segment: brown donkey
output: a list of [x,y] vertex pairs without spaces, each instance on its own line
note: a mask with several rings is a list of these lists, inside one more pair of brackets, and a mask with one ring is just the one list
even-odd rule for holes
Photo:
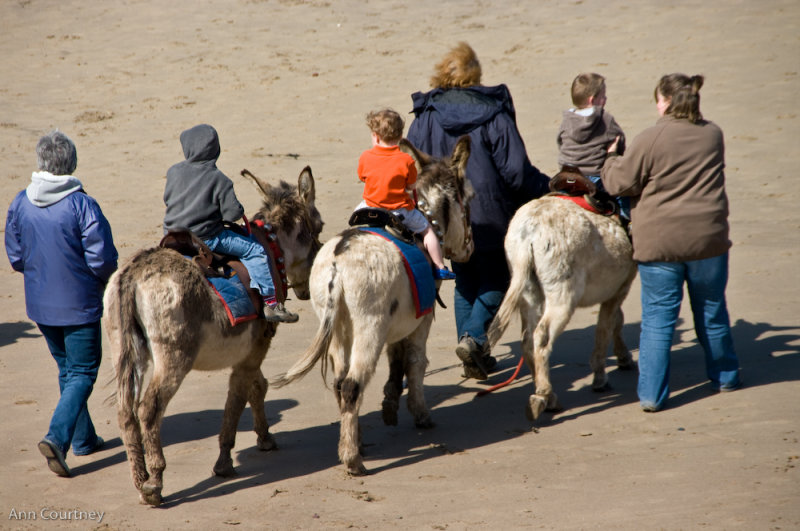
[[[118,418],[134,481],[143,504],[159,505],[162,501],[162,476],[166,465],[162,449],[160,431],[165,409],[190,370],[217,370],[232,366],[219,441],[220,453],[212,472],[222,477],[234,474],[231,456],[238,423],[247,402],[251,407],[260,450],[270,450],[277,447],[269,430],[263,405],[268,385],[260,368],[278,324],[258,319],[232,326],[224,308],[198,267],[173,250],[153,247],[134,254],[110,279],[104,298],[106,311],[105,326],[110,342],[116,377]],[[255,217],[271,224],[282,252],[289,281],[298,299],[309,299],[308,281],[312,262],[321,245],[317,239],[323,224],[314,203],[315,187],[310,167],[301,171],[296,188],[282,181],[274,188],[246,171],[241,172],[255,183],[265,202]],[[152,359],[153,374],[145,390],[142,381]]]
[[[305,376],[320,359],[324,381],[329,362],[334,371],[334,390],[341,414],[339,458],[353,476],[367,473],[359,449],[360,434],[358,417],[366,386],[374,373],[385,344],[390,368],[389,378],[384,388],[383,419],[386,424],[396,425],[404,374],[408,381],[408,407],[418,427],[427,428],[434,426],[423,394],[423,379],[427,364],[426,343],[433,317],[433,312],[418,317],[412,297],[412,289],[400,254],[393,244],[378,236],[354,229],[349,229],[330,240],[322,247],[312,268],[310,283],[312,303],[321,323],[310,347],[286,374],[272,380],[272,385],[280,387]],[[466,261],[474,249],[468,215],[468,205],[474,193],[464,173],[470,150],[470,137],[462,137],[455,146],[451,158],[443,160],[434,159],[414,149],[407,141],[401,141],[401,148],[416,159],[418,170],[417,191],[419,198],[418,205],[442,234],[442,246],[445,257],[455,261]]]

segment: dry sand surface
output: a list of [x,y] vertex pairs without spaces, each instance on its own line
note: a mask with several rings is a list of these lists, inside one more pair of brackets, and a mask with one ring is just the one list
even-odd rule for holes
[[[526,370],[514,384],[485,398],[474,397],[485,384],[463,379],[454,353],[455,331],[452,309],[438,311],[429,342],[426,394],[437,428],[417,431],[402,405],[399,427],[383,427],[379,411],[385,363],[368,389],[361,417],[369,477],[348,478],[337,459],[338,410],[316,371],[297,384],[268,392],[265,405],[280,451],[258,452],[248,410],[242,419],[234,457],[238,475],[227,481],[212,476],[228,373],[191,373],[166,412],[163,435],[167,464],[162,508],[139,505],[117,429],[115,409],[102,402],[112,391],[108,348],[89,407],[107,448],[91,457],[67,456],[75,477],[63,480],[49,471],[37,448],[58,397],[55,365],[37,328],[25,315],[22,276],[3,267],[0,281],[0,528],[139,529],[304,529],[308,528],[509,529],[800,529],[800,282],[800,193],[797,189],[800,75],[800,4],[795,0],[493,2],[485,0],[405,1],[347,0],[1,0],[0,13],[0,204],[7,206],[35,169],[36,139],[56,127],[75,140],[80,158],[76,175],[106,211],[122,259],[160,238],[165,171],[182,157],[177,135],[202,121],[219,129],[223,151],[218,166],[231,177],[249,213],[259,206],[253,187],[238,175],[243,167],[272,181],[295,180],[304,165],[313,167],[326,239],[343,229],[361,190],[354,173],[357,157],[370,143],[364,113],[382,105],[409,113],[411,92],[426,90],[434,62],[456,41],[469,41],[482,60],[485,84],[506,83],[514,96],[519,125],[532,162],[550,175],[556,168],[556,134],[572,78],[580,71],[597,71],[607,76],[609,108],[631,139],[657,119],[652,90],[660,75],[676,71],[705,74],[702,111],[725,131],[733,245],[728,300],[745,388],[717,396],[709,391],[686,302],[673,350],[672,395],[668,409],[653,415],[639,411],[635,374],[618,372],[609,358],[611,392],[591,393],[588,361],[596,309],[579,311],[556,344],[551,377],[565,410],[546,414],[533,427],[522,414],[533,384]],[[305,348],[318,322],[309,303],[293,300],[288,305],[301,314],[301,324],[281,326],[262,370],[269,377],[287,369]],[[506,380],[519,358],[520,344],[515,325],[496,348],[502,369],[488,383]],[[640,316],[638,280],[626,302],[625,336],[636,357]],[[442,290],[445,301],[452,301],[452,283]]]

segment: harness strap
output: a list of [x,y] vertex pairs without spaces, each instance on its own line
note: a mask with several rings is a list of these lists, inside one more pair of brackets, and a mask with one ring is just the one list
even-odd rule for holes
[[263,230],[263,233],[259,232],[253,234],[260,240],[263,238],[262,245],[265,244],[269,249],[278,277],[278,282],[275,282],[276,288],[276,294],[279,301],[283,302],[288,295],[288,281],[285,260],[282,250],[277,240],[277,235],[272,225],[261,220],[257,219],[250,223]]

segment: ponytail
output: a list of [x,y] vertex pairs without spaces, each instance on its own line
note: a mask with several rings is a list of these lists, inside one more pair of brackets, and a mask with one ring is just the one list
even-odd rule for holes
[[699,91],[704,82],[704,77],[700,75],[688,76],[678,73],[662,76],[656,88],[656,94],[660,93],[664,98],[669,100],[670,104],[665,113],[679,119],[686,119],[692,123],[696,123],[703,119],[700,110],[700,96]]

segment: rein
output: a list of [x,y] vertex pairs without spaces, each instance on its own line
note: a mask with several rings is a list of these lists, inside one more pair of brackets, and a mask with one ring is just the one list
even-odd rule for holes
[[282,290],[284,300],[288,295],[288,280],[286,270],[285,259],[281,248],[278,242],[278,238],[273,226],[269,223],[259,219],[251,222],[251,224],[256,226],[264,231],[263,237],[272,255],[276,267],[280,282],[280,286],[275,286]]

